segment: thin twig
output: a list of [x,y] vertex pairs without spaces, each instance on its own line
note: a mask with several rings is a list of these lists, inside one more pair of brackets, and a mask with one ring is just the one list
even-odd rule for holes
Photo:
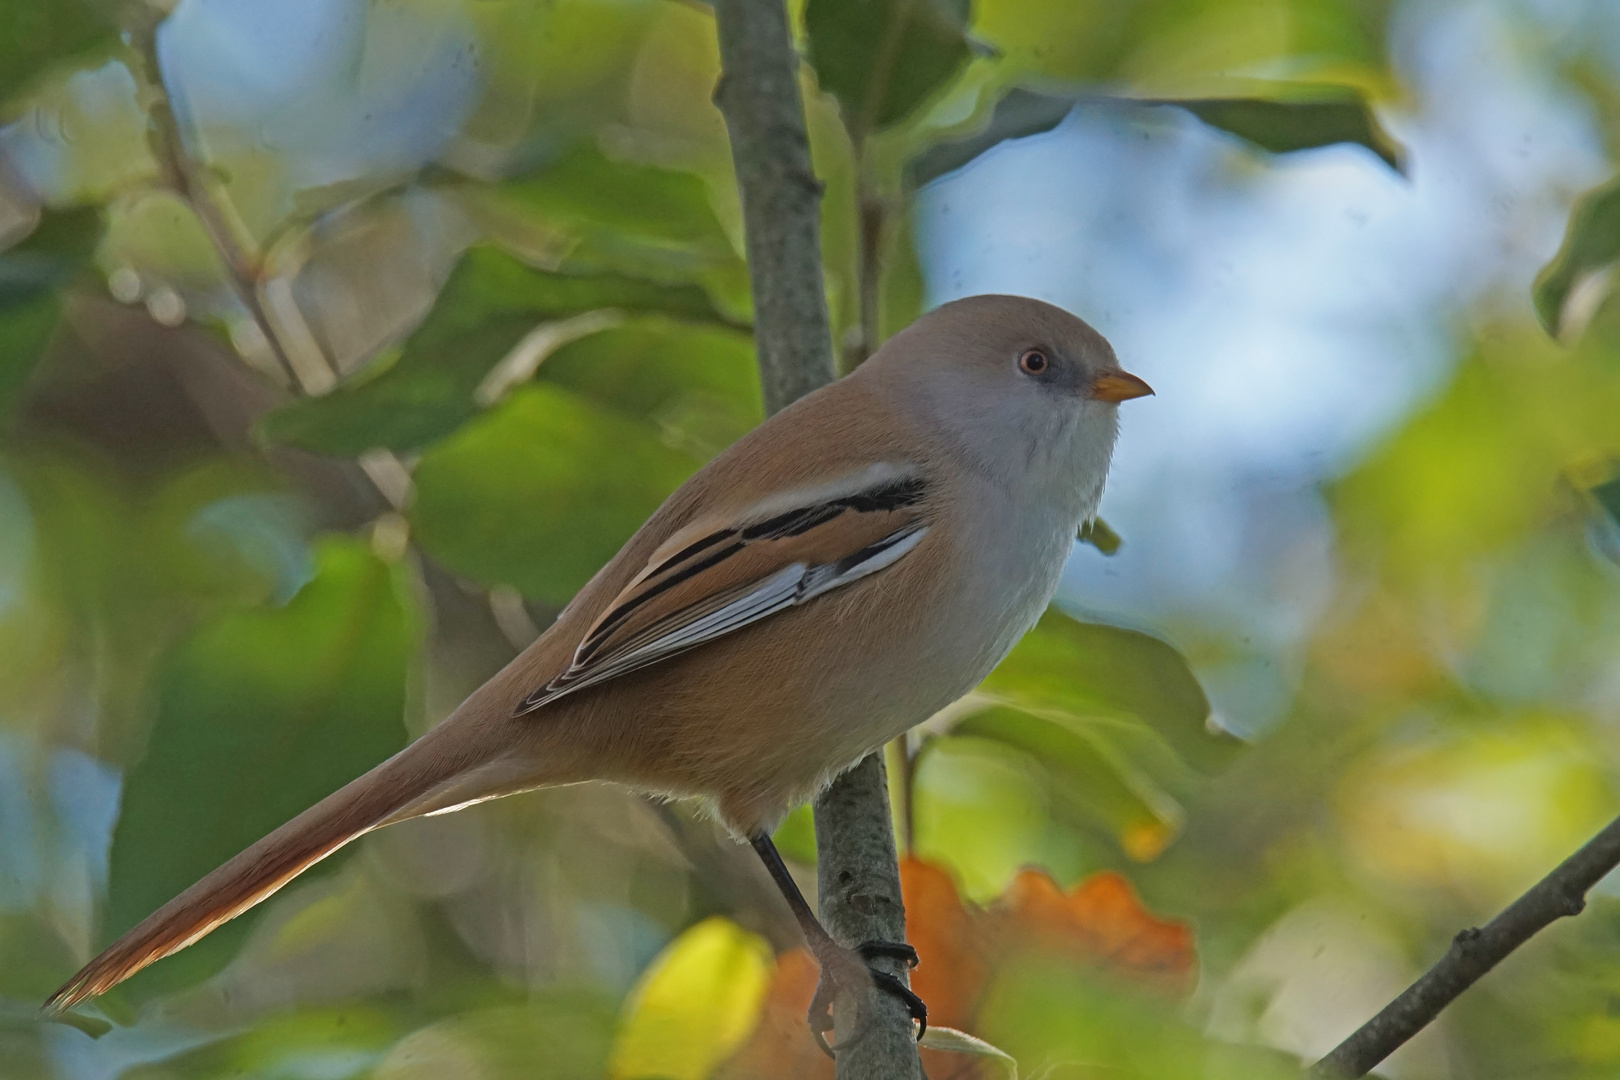
[[257,264],[238,243],[232,229],[202,181],[199,168],[188,153],[171,104],[156,47],[156,31],[165,16],[150,5],[135,5],[135,14],[129,19],[129,41],[142,67],[142,79],[151,97],[147,105],[150,127],[150,143],[164,184],[187,202],[203,226],[223,264],[229,285],[252,319],[292,392],[300,395],[305,389],[268,319],[257,291],[261,274]]
[[1442,1010],[1513,951],[1558,919],[1579,914],[1584,909],[1586,893],[1620,863],[1620,819],[1615,820],[1482,928],[1469,928],[1457,934],[1446,954],[1419,979],[1312,1068],[1313,1080],[1339,1080],[1363,1076],[1435,1019]]
[[[783,0],[715,0],[723,73],[714,96],[728,126],[743,209],[762,380],[767,408],[773,412],[834,378],[833,350],[821,266],[819,204],[822,186],[813,174],[798,81],[798,64]],[[904,941],[904,919],[897,862],[881,755],[874,753],[839,780],[816,804],[819,913],[828,930],[846,946],[874,940]],[[851,1040],[838,1055],[838,1080],[905,1080],[922,1076],[911,1019],[898,999],[873,992],[859,1009],[862,1033],[853,1035],[855,1003],[841,998],[837,1010],[840,1043]],[[897,978],[907,973],[891,963]]]
[[888,743],[886,750],[898,775],[894,788],[900,802],[895,816],[899,824],[899,834],[897,838],[901,852],[909,855],[914,851],[916,834],[914,789],[918,751],[920,747],[914,732],[906,732]]
[[[202,178],[203,168],[191,157],[173,111],[156,46],[157,29],[166,15],[151,4],[134,2],[126,23],[130,44],[142,68],[140,74],[150,97],[147,105],[151,146],[164,185],[185,201],[200,221],[223,265],[227,282],[248,314],[282,374],[286,389],[298,397],[307,396],[318,387],[299,374],[261,300],[262,266],[242,247]],[[402,528],[402,539],[409,539],[408,525],[402,514],[411,500],[411,470],[391,451],[376,449],[358,459],[363,472],[394,511],[383,518]],[[518,652],[539,635],[514,588],[498,585],[486,593],[491,613],[502,633]],[[311,350],[322,366],[310,374],[329,387],[337,382],[338,367],[317,347]]]
[[873,190],[868,180],[866,168],[861,159],[864,155],[857,152],[859,225],[858,295],[859,299],[859,336],[847,358],[850,368],[857,366],[873,353],[880,344],[880,295],[884,240],[887,228],[888,208],[883,197]]

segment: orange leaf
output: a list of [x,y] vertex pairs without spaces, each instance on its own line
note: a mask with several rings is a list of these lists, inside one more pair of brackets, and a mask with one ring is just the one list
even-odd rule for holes
[[1049,875],[1036,869],[1022,871],[996,906],[1002,950],[1008,951],[1060,951],[1122,975],[1147,978],[1178,994],[1190,989],[1196,959],[1191,928],[1183,923],[1158,918],[1144,908],[1129,881],[1111,870],[1091,876],[1066,895]]
[[[1196,961],[1191,929],[1184,923],[1161,919],[1145,909],[1127,879],[1113,871],[1096,874],[1065,893],[1047,873],[1031,869],[1021,873],[989,912],[963,902],[947,871],[909,855],[900,865],[909,937],[922,961],[912,976],[912,987],[928,1003],[931,1022],[971,1032],[978,1004],[996,964],[1018,953],[1066,956],[1125,977],[1144,978],[1176,994],[1190,989]],[[820,974],[808,950],[800,948],[781,955],[760,1023],[748,1043],[715,1074],[715,1080],[832,1080],[835,1069],[810,1039],[805,1017]],[[930,1049],[923,1052],[926,1074],[936,1080],[988,1080],[995,1073],[982,1059]]]
[[907,937],[919,953],[920,964],[912,973],[912,988],[928,1003],[931,1022],[945,1026],[966,1029],[971,1021],[987,975],[986,943],[980,928],[974,924],[982,917],[982,912],[965,908],[947,871],[909,855],[900,864],[903,897],[907,914]]

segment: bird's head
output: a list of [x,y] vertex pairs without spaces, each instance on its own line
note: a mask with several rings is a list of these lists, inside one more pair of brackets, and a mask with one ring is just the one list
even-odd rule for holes
[[1124,401],[1154,393],[1144,380],[1123,370],[1107,340],[1084,321],[1058,307],[1032,298],[1003,295],[979,295],[951,302],[929,312],[887,342],[861,369],[905,415],[941,436],[974,463],[1011,479],[1027,477],[1101,487],[1117,431],[1117,406]]

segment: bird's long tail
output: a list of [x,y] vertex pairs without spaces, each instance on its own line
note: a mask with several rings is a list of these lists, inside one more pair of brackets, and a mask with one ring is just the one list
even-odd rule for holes
[[378,827],[442,809],[449,791],[469,793],[467,798],[455,797],[455,803],[478,801],[472,795],[503,794],[518,787],[490,790],[478,774],[500,772],[497,740],[471,732],[452,718],[380,765],[286,823],[197,882],[118,939],[57,990],[42,1007],[45,1015],[57,1014],[94,995],[100,995],[148,965],[195,942],[220,925],[262,901],[310,867],[353,840]]

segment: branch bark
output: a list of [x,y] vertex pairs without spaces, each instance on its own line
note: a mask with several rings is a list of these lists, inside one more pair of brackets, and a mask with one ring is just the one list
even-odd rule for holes
[[[723,72],[714,97],[727,122],[743,209],[761,374],[767,409],[774,413],[798,397],[832,381],[835,374],[830,325],[822,275],[819,204],[822,186],[813,173],[798,80],[798,64],[783,0],[715,0]],[[898,867],[881,754],[874,754],[837,781],[816,804],[819,910],[825,927],[845,946],[875,940],[905,940]],[[903,1006],[887,994],[869,993],[860,1008],[861,1030],[854,1029],[854,1003],[842,999],[838,1005],[838,1080],[905,1080],[922,1075],[911,1022]],[[879,960],[904,981],[909,975],[897,962]]]
[[[872,941],[905,941],[905,917],[882,751],[869,755],[842,777],[814,805],[818,856],[818,909],[824,925],[843,945]],[[841,1044],[848,1046],[838,1053],[837,1080],[908,1080],[922,1077],[913,1024],[904,1004],[889,994],[868,993],[868,1001],[859,1004],[860,1026],[856,1021],[856,1003],[841,999],[834,1010]],[[880,960],[884,968],[909,983],[909,972],[898,961]]]
[[1446,954],[1419,979],[1312,1068],[1313,1080],[1343,1080],[1364,1075],[1436,1018],[1442,1010],[1519,946],[1560,918],[1579,914],[1584,909],[1586,893],[1620,863],[1620,819],[1615,820],[1482,928],[1470,928],[1458,933]]
[[822,185],[813,172],[798,79],[798,57],[793,48],[784,4],[777,0],[717,0],[715,10],[721,48],[722,74],[713,96],[727,123],[744,216],[746,250],[753,290],[756,336],[766,409],[772,413],[835,378],[830,325],[822,273],[819,208]]

